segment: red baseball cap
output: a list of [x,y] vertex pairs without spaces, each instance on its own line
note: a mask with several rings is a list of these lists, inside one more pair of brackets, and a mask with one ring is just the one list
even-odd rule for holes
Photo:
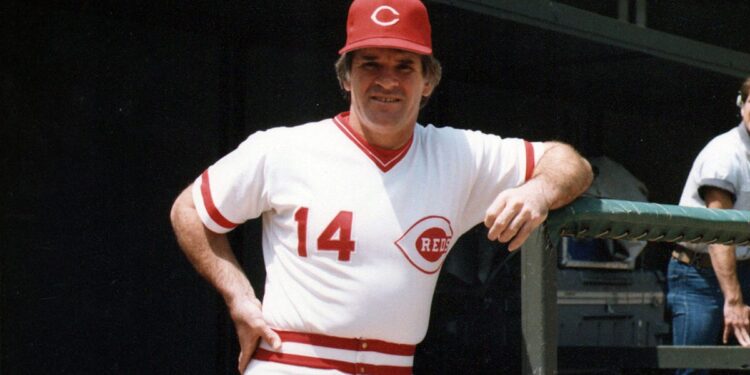
[[349,10],[347,24],[347,38],[345,46],[339,51],[339,55],[355,49],[368,48],[394,48],[408,51],[424,55],[432,54],[431,31],[428,14],[424,5],[418,0],[353,0]]

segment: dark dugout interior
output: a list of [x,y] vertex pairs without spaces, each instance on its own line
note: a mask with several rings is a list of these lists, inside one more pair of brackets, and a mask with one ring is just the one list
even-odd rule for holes
[[[0,4],[3,68],[0,72],[2,162],[0,290],[0,374],[70,373],[235,374],[237,350],[233,329],[219,296],[194,272],[174,242],[168,215],[173,198],[209,165],[255,130],[302,123],[332,116],[347,109],[332,67],[345,38],[344,25],[348,2],[290,1],[158,2],[68,1],[49,4],[15,1]],[[587,157],[605,155],[621,164],[649,187],[651,202],[676,203],[694,156],[711,137],[740,122],[734,99],[742,79],[633,51],[427,1],[431,13],[435,53],[444,65],[444,79],[420,117],[420,122],[476,129],[509,137],[570,142]],[[464,239],[464,247],[481,249],[498,271],[492,277],[481,259],[470,258],[466,267],[478,273],[469,280],[442,275],[439,291],[453,297],[445,301],[417,357],[415,371],[425,374],[460,371],[467,373],[517,373],[519,342],[516,259],[506,257],[503,249],[482,241],[480,232]],[[740,1],[722,3],[659,1],[651,5],[652,26],[740,51],[748,42],[739,16],[750,14],[748,5]],[[258,223],[253,221],[231,235],[233,243],[254,285],[262,293],[263,274]],[[613,13],[614,2],[566,1],[601,14]],[[647,255],[653,268],[662,267],[663,254]]]

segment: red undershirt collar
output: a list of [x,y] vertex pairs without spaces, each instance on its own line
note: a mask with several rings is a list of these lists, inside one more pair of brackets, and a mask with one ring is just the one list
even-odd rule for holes
[[386,149],[372,145],[368,142],[350,126],[349,122],[350,112],[342,112],[334,118],[334,123],[361,149],[377,164],[380,169],[386,172],[394,166],[404,157],[411,146],[413,139],[413,134],[403,146],[394,150]]

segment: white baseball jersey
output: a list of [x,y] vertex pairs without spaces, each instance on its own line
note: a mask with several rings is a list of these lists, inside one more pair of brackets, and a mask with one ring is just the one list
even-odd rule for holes
[[[734,209],[743,210],[750,210],[750,136],[744,122],[729,131],[717,136],[710,141],[699,154],[693,164],[680,199],[680,205],[695,207],[706,207],[700,188],[706,186],[717,187],[729,192],[735,197]],[[746,246],[736,246],[737,259],[750,259],[750,248]],[[707,245],[696,249],[698,251],[708,252]]]
[[[518,186],[531,177],[535,163],[544,151],[542,143],[531,143],[472,131],[416,125],[413,137],[399,150],[383,150],[372,147],[348,126],[348,112],[334,118],[294,127],[275,128],[253,134],[235,150],[207,169],[194,183],[193,197],[201,219],[211,231],[222,233],[249,219],[263,217],[263,250],[267,274],[263,309],[264,317],[272,328],[286,332],[300,332],[347,338],[358,338],[412,346],[422,341],[427,329],[431,302],[439,270],[450,248],[459,236],[483,220],[486,210],[501,191]],[[411,355],[400,358],[402,348],[396,347],[379,353],[393,358],[370,358],[364,361],[353,353],[332,355],[336,361],[411,366]],[[327,354],[299,351],[293,355],[308,358]],[[295,350],[285,339],[284,350]]]

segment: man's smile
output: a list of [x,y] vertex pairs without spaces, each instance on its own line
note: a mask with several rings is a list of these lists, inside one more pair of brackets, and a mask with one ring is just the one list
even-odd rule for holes
[[400,102],[401,99],[397,98],[389,97],[376,96],[372,96],[371,99],[377,101],[385,103],[391,103]]

